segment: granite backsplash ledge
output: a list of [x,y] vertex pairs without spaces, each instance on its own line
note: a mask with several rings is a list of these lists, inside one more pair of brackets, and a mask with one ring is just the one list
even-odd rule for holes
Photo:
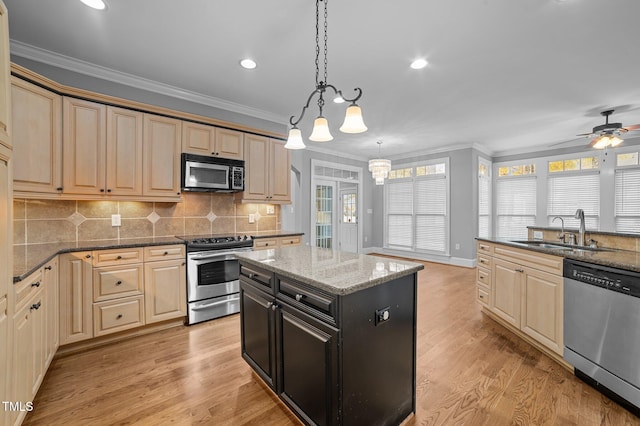
[[[281,229],[279,205],[257,204],[235,204],[233,194],[211,193],[183,193],[183,203],[119,201],[90,201],[14,199],[14,244],[32,244],[74,242],[89,240],[121,240],[142,238],[219,233],[243,233],[250,234],[267,231],[277,231]],[[121,227],[111,227],[111,217],[114,213],[121,215]],[[254,214],[255,222],[249,223],[249,214]]]

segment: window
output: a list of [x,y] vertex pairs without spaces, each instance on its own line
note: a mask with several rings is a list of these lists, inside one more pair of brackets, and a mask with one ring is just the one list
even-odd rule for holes
[[[625,232],[640,233],[640,168],[628,168],[615,170],[615,230],[618,232]],[[637,162],[637,152],[635,159]],[[621,161],[618,161],[619,166]]]
[[448,206],[449,198],[448,159],[443,159],[421,163],[391,171],[389,180],[385,187],[385,247],[395,249],[412,250],[442,254],[448,254],[449,225]]
[[491,234],[491,163],[479,157],[478,168],[478,237],[485,238],[489,238]]
[[343,213],[343,223],[357,223],[357,214],[356,193],[347,193],[342,195],[343,201],[342,199]]
[[600,194],[600,178],[599,173],[592,173],[578,173],[551,175],[548,178],[547,210],[548,224],[552,226],[552,221],[555,216],[559,216],[563,218],[565,227],[574,228],[579,228],[579,220],[575,218],[575,213],[578,208],[583,209],[585,214],[585,224],[588,229],[599,230]]
[[508,177],[498,178],[496,182],[496,237],[500,238],[519,239],[526,239],[528,235],[527,226],[534,226],[536,221],[536,176],[528,175],[516,175],[516,177]]
[[548,170],[550,174],[562,172],[578,171],[583,170],[591,170],[599,168],[599,157],[582,157],[584,158],[579,158],[560,160],[554,160],[548,162]]

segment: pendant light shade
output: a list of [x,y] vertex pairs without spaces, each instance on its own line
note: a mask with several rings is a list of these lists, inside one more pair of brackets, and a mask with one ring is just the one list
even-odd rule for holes
[[365,132],[367,128],[363,120],[361,109],[358,105],[354,103],[347,108],[344,121],[340,129],[343,133],[360,133]]
[[601,136],[595,140],[593,144],[593,148],[598,149],[604,149],[608,147],[617,147],[624,140],[612,134],[606,134]]
[[309,137],[310,141],[321,142],[325,142],[333,140],[333,136],[330,133],[327,120],[322,116],[320,116],[315,119],[313,128],[312,133]]
[[[376,185],[384,185],[384,179],[387,178],[391,169],[391,161],[387,159],[378,158],[369,160],[368,170],[372,173],[372,177],[375,179]],[[377,143],[379,147],[379,154],[382,141],[378,141]]]
[[300,129],[296,127],[290,129],[288,138],[287,142],[283,148],[290,149],[302,149],[307,148],[303,141]]

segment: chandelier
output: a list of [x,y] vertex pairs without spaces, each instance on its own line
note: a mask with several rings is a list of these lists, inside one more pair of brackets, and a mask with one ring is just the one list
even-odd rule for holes
[[[372,173],[372,177],[375,179],[376,185],[384,185],[384,179],[388,177],[389,172],[391,169],[391,161],[387,159],[378,158],[369,160],[369,165],[368,170]],[[381,157],[380,153],[382,141],[378,141],[377,143],[379,147],[379,157]]]
[[[324,100],[325,92],[329,89],[333,90],[336,103],[349,102],[350,104],[346,111],[345,118],[340,130],[344,133],[362,133],[368,129],[363,121],[361,109],[356,103],[362,95],[362,90],[355,87],[356,96],[351,99],[345,97],[339,89],[328,83],[327,76],[327,6],[328,0],[316,0],[316,55],[315,60],[316,80],[316,86],[309,96],[306,103],[297,119],[291,115],[289,122],[291,127],[285,149],[302,149],[306,147],[302,139],[301,132],[297,126],[303,118],[306,111],[315,95],[319,95],[317,102],[319,109],[319,116],[315,119],[313,129],[309,139],[316,142],[325,142],[330,141],[334,138],[330,133],[327,120],[323,115]],[[323,29],[323,65],[324,71],[323,80],[320,80],[320,2],[324,2]]]

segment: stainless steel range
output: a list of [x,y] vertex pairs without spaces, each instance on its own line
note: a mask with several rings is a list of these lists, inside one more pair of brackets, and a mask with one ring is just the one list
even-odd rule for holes
[[207,235],[205,236],[183,236],[179,237],[187,242],[187,284],[188,324],[190,325],[227,315],[239,312],[239,266],[236,252],[252,250],[253,244],[252,238],[245,235]]

